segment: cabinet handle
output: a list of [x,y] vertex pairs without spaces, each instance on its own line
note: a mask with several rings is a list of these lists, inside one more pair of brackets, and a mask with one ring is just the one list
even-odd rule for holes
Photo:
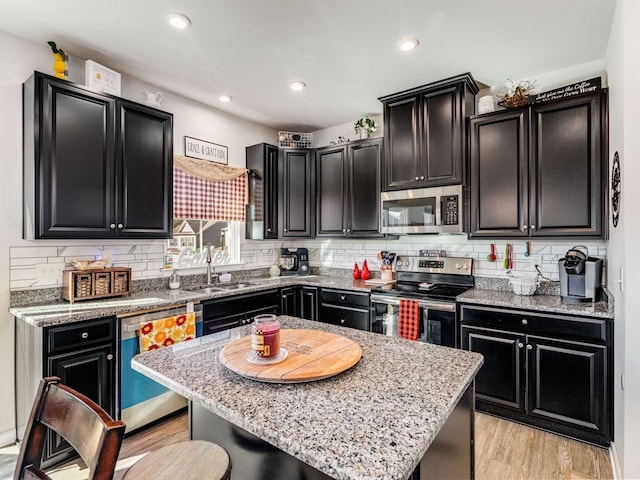
[[425,176],[420,176],[420,180],[425,180]]
[[351,229],[348,229],[346,230],[348,234],[349,233],[351,232]]
[[340,299],[344,301],[346,298],[346,296],[345,295],[341,295],[340,298]]
[[532,224],[531,226],[530,224],[530,229],[533,230],[535,230],[536,226]]
[[522,225],[522,230],[527,230],[528,226],[525,224]]
[[83,339],[87,339],[89,336],[90,335],[86,332],[82,332],[81,334],[81,338]]
[[271,232],[273,230],[269,228],[268,227],[267,232]]
[[342,324],[346,323],[346,320],[345,319],[341,319],[340,322]]
[[346,229],[341,230],[344,232],[342,233],[346,233]]
[[111,223],[110,225],[110,229],[115,229],[116,226],[115,223]]
[[521,321],[523,325],[527,325],[528,323],[529,322],[525,319],[521,319],[523,320]]
[[123,224],[119,223],[118,225],[118,229],[122,229],[123,228]]
[[419,179],[419,178],[417,175],[415,178],[415,181],[418,181]]
[[284,232],[287,232],[289,230],[286,228],[284,228]]
[[108,354],[106,358],[110,361],[111,359],[112,361],[114,357],[113,354]]
[[524,346],[524,344],[520,342],[519,341],[518,346],[519,348],[523,348]]
[[526,348],[528,349],[526,350],[531,350],[533,349],[532,345],[528,344],[527,344]]

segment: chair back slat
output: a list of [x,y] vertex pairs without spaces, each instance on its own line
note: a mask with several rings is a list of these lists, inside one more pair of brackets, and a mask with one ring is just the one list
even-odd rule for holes
[[67,441],[77,452],[89,468],[88,480],[108,480],[112,478],[124,433],[125,426],[124,422],[114,420],[98,405],[87,397],[60,383],[58,377],[50,377],[42,380],[29,418],[17,464],[14,480],[23,480],[24,467],[31,464],[39,468],[46,435],[46,428],[50,428]]

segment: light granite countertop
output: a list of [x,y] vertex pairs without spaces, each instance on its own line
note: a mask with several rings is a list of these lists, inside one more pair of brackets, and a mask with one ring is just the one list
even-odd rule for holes
[[457,302],[468,304],[478,304],[499,307],[505,307],[519,309],[583,316],[613,319],[613,306],[606,302],[572,303],[563,302],[560,296],[556,295],[533,295],[529,296],[517,295],[509,291],[504,291],[474,288],[467,291],[460,295],[456,298]]
[[348,337],[361,346],[363,354],[358,364],[337,376],[314,382],[298,384],[281,384],[263,383],[243,378],[220,364],[219,355],[223,346],[250,333],[250,326],[239,327],[166,348],[138,355],[132,361],[133,368],[324,473],[336,479],[363,480],[376,479],[405,480],[417,465],[482,365],[482,356],[476,353],[401,339],[281,315],[282,328],[308,328],[327,331]]
[[[164,289],[135,292],[128,296],[107,298],[109,299],[78,301],[72,304],[66,301],[61,302],[11,308],[9,312],[17,318],[37,327],[45,327],[76,322],[91,319],[117,315],[184,304],[188,302],[198,302],[210,299],[222,298],[240,294],[256,292],[292,285],[304,285],[360,291],[368,293],[371,289],[361,280],[354,280],[350,278],[321,275],[312,275],[308,276],[286,276],[271,278],[256,278],[242,282],[247,285],[243,288],[207,293],[201,291],[177,289],[177,290]],[[212,287],[220,286],[216,284]]]

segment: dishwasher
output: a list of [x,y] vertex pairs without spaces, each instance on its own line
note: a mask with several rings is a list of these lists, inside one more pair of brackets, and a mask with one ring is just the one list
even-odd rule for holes
[[185,398],[175,393],[151,379],[133,370],[131,366],[131,359],[140,352],[139,339],[141,325],[152,321],[193,312],[195,313],[196,331],[196,337],[202,336],[202,305],[191,302],[184,305],[177,305],[139,314],[126,314],[119,316],[120,327],[119,350],[120,367],[119,372],[119,419],[125,422],[126,426],[125,434],[137,430],[186,407],[188,402]]

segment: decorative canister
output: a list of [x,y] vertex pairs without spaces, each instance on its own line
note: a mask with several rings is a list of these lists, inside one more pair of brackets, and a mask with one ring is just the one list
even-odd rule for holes
[[276,316],[271,314],[264,314],[255,316],[251,329],[251,348],[255,357],[266,358],[270,358],[277,357],[280,352],[280,324]]
[[478,104],[478,113],[481,114],[492,112],[495,110],[495,106],[494,97],[491,95],[485,95],[479,99]]

